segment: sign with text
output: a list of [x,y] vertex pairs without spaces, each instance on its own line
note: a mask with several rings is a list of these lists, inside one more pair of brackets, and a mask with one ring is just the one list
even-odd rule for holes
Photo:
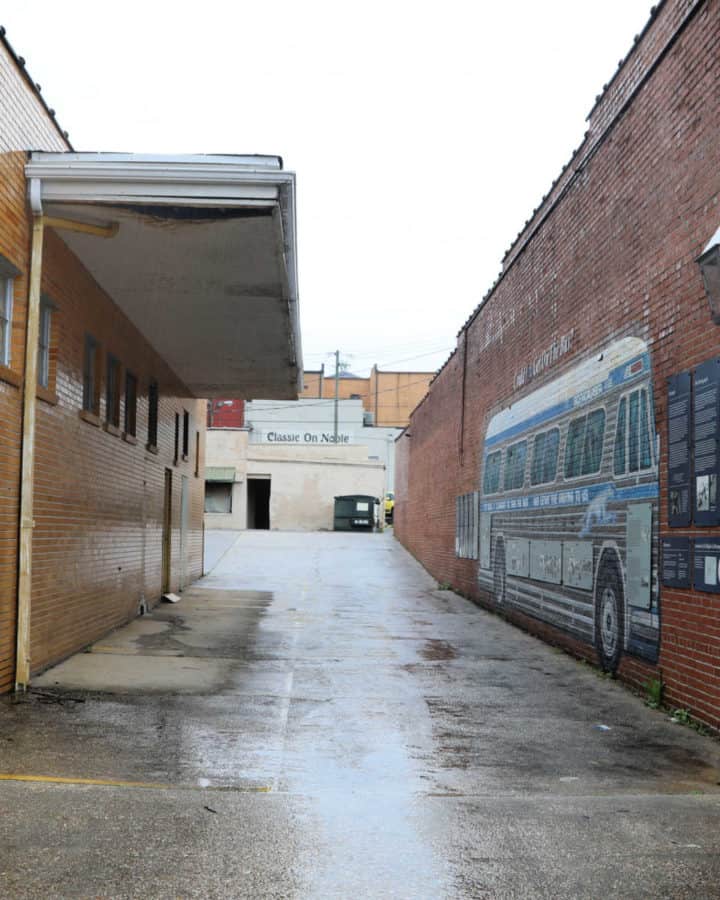
[[720,593],[720,538],[697,538],[694,542],[694,586],[697,590],[715,593]]
[[661,576],[663,585],[671,587],[689,588],[691,583],[690,552],[690,539],[683,537],[676,538],[662,538],[662,563]]
[[691,468],[691,442],[692,428],[691,421],[692,377],[690,372],[683,372],[668,378],[668,500],[669,504],[668,517],[670,526],[680,527],[689,525],[691,520],[692,473]]
[[720,403],[720,358],[714,358],[697,367],[694,374],[693,418],[694,458],[694,520],[697,525],[716,525],[720,520],[718,513],[718,471],[719,465],[718,438]]
[[330,445],[335,444],[344,445],[352,443],[352,434],[345,432],[338,432],[337,442],[333,431],[322,432],[301,430],[280,429],[276,430],[264,431],[259,432],[260,441],[264,443],[283,444],[321,444]]

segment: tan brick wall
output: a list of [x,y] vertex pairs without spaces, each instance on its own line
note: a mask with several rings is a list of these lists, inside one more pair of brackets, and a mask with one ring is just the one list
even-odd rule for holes
[[[56,353],[56,371],[50,399],[38,402],[31,636],[32,671],[37,671],[62,658],[136,615],[141,599],[154,604],[160,597],[165,468],[172,469],[172,589],[177,590],[180,580],[180,528],[182,475],[187,477],[190,494],[190,520],[187,538],[187,582],[201,576],[204,469],[202,462],[196,473],[196,434],[204,447],[205,401],[195,401],[130,322],[99,287],[53,230],[46,230],[43,289],[57,307],[53,315],[53,343]],[[124,438],[80,418],[83,388],[82,369],[85,332],[92,334],[100,344],[101,403],[99,419],[105,421],[104,381],[106,353],[112,353],[122,363],[122,385],[128,369],[138,378],[137,443],[128,443]],[[155,378],[161,388],[157,454],[147,451],[149,379]],[[174,462],[175,414],[179,413],[182,439],[182,411],[190,411],[189,460]],[[124,396],[121,403],[121,424],[124,420]]]
[[[173,492],[171,589],[178,589],[181,574],[180,533],[182,475],[188,478],[190,508],[185,577],[188,582],[201,575],[204,462],[201,458],[196,476],[196,434],[204,448],[205,402],[193,398],[54,232],[46,230],[42,289],[56,305],[52,320],[51,389],[39,399],[37,412],[31,632],[32,671],[38,671],[78,649],[136,614],[140,601],[155,602],[161,593],[162,530],[165,468],[172,469]],[[13,685],[15,659],[22,396],[30,246],[30,223],[24,173],[27,149],[63,150],[69,148],[0,39],[0,252],[21,271],[14,283],[12,350],[9,370],[0,369],[0,673],[0,693]],[[100,343],[101,420],[104,416],[105,352],[112,352],[123,364],[122,384],[126,367],[138,377],[137,444],[80,419],[84,333],[91,332]],[[149,378],[157,379],[161,393],[157,455],[146,450]],[[174,462],[175,414],[191,413],[189,460]]]
[[[340,399],[350,399],[353,395],[362,398],[364,411],[372,412],[375,417],[374,425],[402,427],[407,425],[412,411],[426,394],[435,372],[386,372],[373,369],[369,378],[340,378],[338,382],[338,395]],[[333,377],[321,378],[318,372],[304,372],[304,389],[300,397],[306,399],[320,397],[320,384],[322,380],[322,398],[332,399],[335,395],[335,381]]]
[[[0,479],[0,691],[8,687],[14,676],[14,655],[17,587],[16,574],[19,510],[21,410],[22,398],[19,386],[24,362],[24,326],[26,311],[27,278],[22,274],[14,283],[13,327],[10,372],[0,367]],[[0,253],[23,272],[26,272],[29,236],[25,213],[24,153],[0,153]]]

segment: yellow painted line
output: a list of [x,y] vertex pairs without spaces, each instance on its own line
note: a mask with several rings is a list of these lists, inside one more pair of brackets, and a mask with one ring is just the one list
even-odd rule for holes
[[33,775],[9,773],[0,773],[0,781],[60,784],[69,784],[131,788],[162,790],[198,790],[234,792],[243,793],[271,793],[271,787],[267,786],[247,787],[183,785],[176,785],[160,783],[151,783],[121,780],[39,775]]

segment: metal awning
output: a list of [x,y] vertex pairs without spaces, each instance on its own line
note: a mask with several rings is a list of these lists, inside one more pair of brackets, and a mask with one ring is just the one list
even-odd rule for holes
[[205,466],[205,482],[235,482],[236,472],[235,467],[219,467]]
[[[42,214],[102,287],[196,397],[239,397],[296,398],[303,373],[298,310],[294,174],[283,170],[280,157],[224,156],[144,156],[140,155],[33,152],[26,167],[33,213]],[[108,240],[62,226],[62,220],[117,228]]]

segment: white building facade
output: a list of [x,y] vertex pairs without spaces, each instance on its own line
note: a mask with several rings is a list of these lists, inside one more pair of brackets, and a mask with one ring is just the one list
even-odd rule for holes
[[361,400],[344,400],[337,403],[337,434],[335,428],[335,404],[333,400],[310,399],[291,402],[258,400],[248,402],[245,407],[245,424],[243,428],[209,428],[207,439],[205,524],[207,528],[241,529],[250,528],[281,530],[329,530],[333,528],[334,498],[341,495],[364,494],[378,498],[377,517],[382,520],[384,493],[393,489],[395,437],[402,429],[365,426]]

